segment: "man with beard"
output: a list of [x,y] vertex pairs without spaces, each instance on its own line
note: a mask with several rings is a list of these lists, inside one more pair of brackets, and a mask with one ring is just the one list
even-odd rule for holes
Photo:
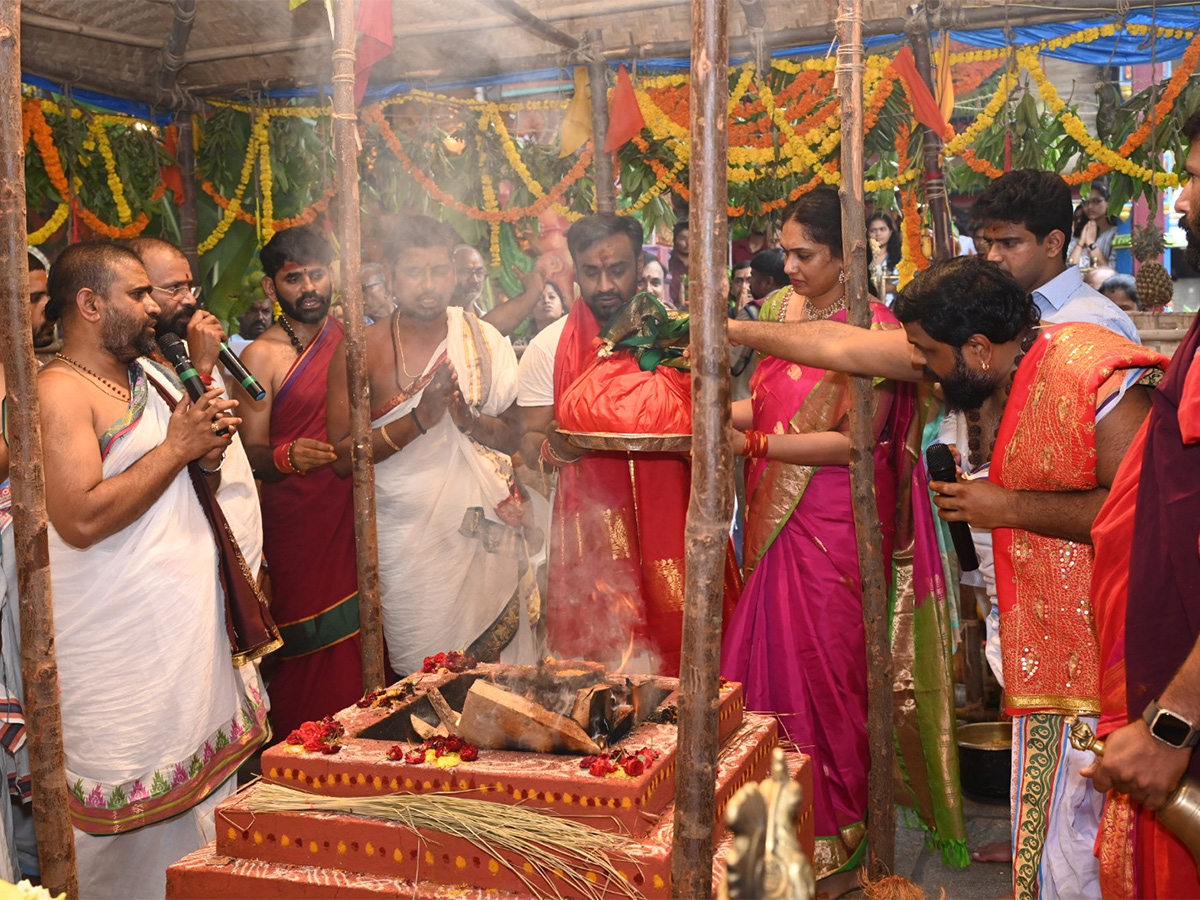
[[49,297],[47,286],[49,265],[43,254],[31,246],[28,251],[29,298],[34,352],[42,359],[51,356],[56,349],[57,338],[55,323],[45,317],[45,307]]
[[255,475],[260,479],[265,550],[274,595],[272,609],[284,640],[269,681],[274,730],[284,736],[304,722],[338,711],[361,697],[362,690],[352,486],[329,466],[337,457],[325,434],[326,390],[330,362],[344,335],[343,325],[329,313],[333,293],[331,245],[316,231],[306,226],[278,231],[261,251],[264,292],[283,311],[278,320],[242,352],[242,360],[267,391],[264,400],[255,403],[235,385],[244,418],[243,437]]
[[481,318],[488,312],[481,303],[483,291],[487,281],[487,269],[482,255],[473,247],[467,244],[460,244],[453,250],[453,261],[456,283],[452,305],[466,309]]
[[[521,528],[523,501],[516,489],[509,452],[512,441],[508,424],[502,417],[517,395],[517,361],[511,345],[494,329],[468,310],[448,305],[455,287],[451,252],[456,235],[434,219],[414,215],[394,228],[388,250],[396,307],[389,319],[369,326],[366,333],[375,474],[382,615],[390,665],[398,674],[419,671],[426,656],[459,649],[481,660],[532,664],[535,656],[530,622],[539,602]],[[344,477],[350,475],[350,417],[344,351],[339,347],[329,369],[327,427],[339,457],[333,468]]]
[[[635,293],[643,240],[642,226],[632,217],[601,214],[583,218],[572,225],[567,237],[582,301],[575,301],[568,314],[535,335],[520,361],[519,405],[522,457],[558,470],[558,486],[552,518],[546,619],[549,648],[557,655],[617,660],[633,640],[653,653],[658,670],[665,675],[678,675],[681,642],[684,571],[684,524],[690,488],[690,466],[687,456],[666,454],[631,457],[627,453],[581,452],[557,428],[555,404],[596,358],[594,342],[602,329]],[[730,609],[741,589],[731,547],[726,567],[726,602]]]
[[[194,284],[189,261],[179,248],[160,238],[140,235],[125,244],[140,257],[152,285],[151,295],[159,309],[155,327],[156,339],[168,333],[184,339],[190,359],[206,387],[217,387],[227,394],[227,388],[217,363],[221,342],[225,340],[224,330],[216,317],[199,306],[199,287]],[[233,529],[244,558],[254,578],[259,578],[262,559],[262,521],[258,494],[253,473],[240,435],[235,435],[227,453],[217,497]],[[158,364],[160,372],[178,391],[183,392],[183,385],[156,345],[150,358]]]
[[[109,242],[86,242],[65,249],[51,272],[47,316],[63,324],[63,350],[38,373],[63,740],[81,896],[102,898],[164,896],[166,866],[212,839],[212,808],[233,791],[235,770],[266,739],[266,712],[254,666],[233,666],[218,573],[220,550],[199,497],[219,487],[231,435],[219,435],[217,418],[237,408],[214,387],[194,403],[174,388],[145,357],[154,348],[154,323],[158,312],[148,275],[135,253]],[[235,434],[241,421],[230,414],[220,422]]]
[[238,319],[239,330],[237,334],[230,337],[229,343],[232,350],[240,357],[244,348],[263,334],[272,323],[272,302],[264,297],[255,300],[245,312]]
[[[1017,896],[1100,897],[1099,868],[1092,854],[1102,803],[1079,773],[1091,758],[1066,746],[1065,716],[1095,717],[1100,709],[1100,652],[1091,617],[1089,578],[1092,567],[1090,529],[1123,455],[1149,408],[1148,392],[1141,383],[1164,359],[1090,322],[1041,326],[1033,298],[995,265],[977,257],[959,257],[934,266],[902,290],[891,308],[903,324],[911,358],[903,365],[891,355],[873,360],[867,371],[887,371],[914,381],[925,376],[940,381],[948,406],[966,412],[970,435],[962,466],[969,477],[988,466],[990,480],[932,484],[941,518],[993,531],[1007,709],[1014,717],[1014,889]],[[792,360],[809,355],[790,340],[805,340],[814,328],[760,323],[740,323],[738,338],[765,352]],[[777,332],[770,341],[756,338],[764,328]],[[840,363],[855,371],[861,358]]]
[[[1087,771],[1099,791],[1109,791],[1100,854],[1109,897],[1191,898],[1200,896],[1196,865],[1185,845],[1162,825],[1156,815],[1184,774],[1200,775],[1200,756],[1194,752],[1200,720],[1200,555],[1200,481],[1196,461],[1200,439],[1200,367],[1194,363],[1200,346],[1200,318],[1179,345],[1165,379],[1153,393],[1151,414],[1131,447],[1093,529],[1097,560],[1092,587],[1104,664],[1100,732],[1107,736],[1105,756]],[[1191,145],[1185,166],[1189,177],[1175,204],[1187,236],[1187,260],[1200,272],[1200,115],[1197,111],[1186,122],[1182,132]]]

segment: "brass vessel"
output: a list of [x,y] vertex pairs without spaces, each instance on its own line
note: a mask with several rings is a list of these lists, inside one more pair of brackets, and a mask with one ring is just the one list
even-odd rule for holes
[[[1182,841],[1192,855],[1200,875],[1200,780],[1184,775],[1179,784],[1169,796],[1164,806],[1156,812],[1157,819],[1177,837]],[[1098,758],[1104,755],[1104,742],[1096,737],[1090,728],[1073,715],[1067,719],[1070,743],[1078,750],[1091,750]]]

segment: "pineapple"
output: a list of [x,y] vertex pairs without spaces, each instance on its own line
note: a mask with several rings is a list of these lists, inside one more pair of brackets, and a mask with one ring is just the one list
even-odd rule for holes
[[1170,276],[1160,261],[1164,248],[1163,232],[1153,222],[1144,226],[1134,228],[1131,237],[1131,248],[1134,256],[1140,263],[1136,276],[1136,283],[1139,301],[1143,308],[1150,310],[1160,310],[1171,303],[1173,296],[1173,284]]

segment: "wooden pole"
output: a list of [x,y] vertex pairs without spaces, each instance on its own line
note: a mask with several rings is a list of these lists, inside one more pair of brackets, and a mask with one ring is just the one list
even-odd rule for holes
[[[942,261],[955,255],[950,209],[941,162],[942,140],[932,129],[923,126],[924,170],[923,183],[926,202],[929,208],[933,232],[933,262]],[[916,67],[931,91],[935,90],[932,75],[927,11],[923,13],[924,22],[918,21],[909,34]]]
[[355,79],[355,0],[335,0],[335,48],[333,52],[333,125],[339,202],[337,219],[341,268],[341,297],[346,315],[346,358],[350,413],[360,623],[364,690],[373,690],[384,686],[385,669],[378,572],[374,469],[373,464],[363,301],[360,281],[361,249],[359,210],[357,121],[354,101]]
[[195,276],[199,276],[198,234],[193,115],[189,112],[181,112],[175,117],[178,131],[177,159],[180,169],[184,196],[180,211],[180,227],[181,249],[187,259]]
[[728,284],[727,256],[728,52],[729,0],[692,0],[692,70],[690,200],[689,225],[691,240],[689,271],[691,309],[693,436],[692,478],[686,526],[686,579],[678,713],[679,737],[671,892],[673,898],[711,898],[714,848],[715,787],[718,752],[718,694],[724,570],[733,505],[733,460],[728,440],[731,394],[726,331]]
[[175,84],[179,72],[184,64],[184,55],[195,19],[197,0],[175,0],[173,7],[174,18],[171,31],[163,50],[162,66],[158,78],[158,88],[169,89]]
[[24,178],[24,143],[21,136],[20,0],[0,0],[0,221],[0,334],[8,397],[12,507],[20,612],[22,669],[32,785],[42,883],[55,895],[63,891],[71,898],[78,896],[74,841],[69,812],[55,648],[39,409],[29,307],[26,247],[26,198]]
[[604,152],[608,123],[607,80],[607,66],[600,54],[602,35],[601,31],[590,31],[585,35],[586,56],[590,83],[594,149],[594,176],[596,209],[597,213],[614,213],[616,208],[615,181],[612,156]]
[[[850,469],[852,498],[859,563],[867,653],[868,719],[867,724],[870,753],[867,821],[868,871],[874,879],[894,872],[894,854],[892,661],[889,642],[888,597],[874,475],[874,399],[871,378],[852,377],[849,431],[851,440]],[[841,185],[839,191],[842,211],[843,251],[850,324],[869,328],[871,318],[867,288],[867,246],[864,207],[862,0],[838,0],[837,88],[841,105]]]

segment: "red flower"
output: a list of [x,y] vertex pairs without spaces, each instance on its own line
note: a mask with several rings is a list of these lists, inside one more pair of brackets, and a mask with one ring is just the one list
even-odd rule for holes
[[448,653],[442,652],[425,658],[422,670],[425,673],[445,673],[449,672],[458,673],[474,668],[478,660],[459,651],[452,651]]
[[597,759],[598,757],[594,755],[590,755],[584,757],[580,762],[580,768],[589,769]]
[[477,760],[479,755],[478,749],[473,745],[464,742],[464,743],[460,750],[458,751],[461,758],[464,762],[468,762]]
[[394,745],[388,750],[387,757],[394,761],[399,761],[405,757],[405,750],[399,745]]
[[626,774],[632,777],[637,777],[643,774],[645,770],[645,763],[637,756],[627,759],[623,762],[622,767]]
[[444,747],[447,752],[456,753],[460,751],[464,743],[463,739],[455,735],[451,735],[444,741]]
[[425,749],[419,749],[408,753],[404,758],[406,763],[413,764],[420,764],[425,762]]

